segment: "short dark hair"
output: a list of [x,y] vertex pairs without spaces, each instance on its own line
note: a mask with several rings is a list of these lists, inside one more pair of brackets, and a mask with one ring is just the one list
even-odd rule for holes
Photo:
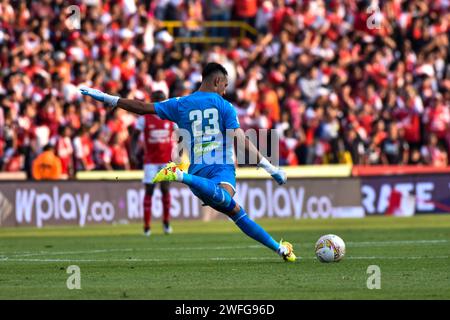
[[45,151],[54,150],[54,146],[51,144],[47,144],[43,147],[43,151]]
[[228,74],[226,70],[221,64],[213,62],[209,63],[208,63],[203,70],[202,74],[202,78],[203,80],[207,79],[212,75],[219,72],[223,74],[225,76],[229,75]]
[[151,94],[151,101],[154,102],[159,102],[164,100],[167,99],[163,91],[159,90],[155,91],[154,90]]

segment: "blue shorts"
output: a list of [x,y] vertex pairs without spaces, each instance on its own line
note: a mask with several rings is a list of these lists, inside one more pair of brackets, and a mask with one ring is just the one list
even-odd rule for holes
[[236,176],[235,169],[234,165],[226,164],[216,164],[212,165],[206,166],[195,172],[193,175],[205,178],[210,180],[218,184],[226,184],[232,187],[235,193],[236,191]]
[[[193,175],[205,178],[210,180],[217,185],[221,184],[225,184],[229,185],[236,191],[235,187],[236,183],[235,173],[235,169],[233,165],[224,165],[212,165],[206,166],[196,171]],[[204,198],[202,194],[195,189],[190,187],[191,191],[206,205],[210,206],[216,210],[221,211],[221,209],[215,206],[215,204],[210,202],[209,199]]]

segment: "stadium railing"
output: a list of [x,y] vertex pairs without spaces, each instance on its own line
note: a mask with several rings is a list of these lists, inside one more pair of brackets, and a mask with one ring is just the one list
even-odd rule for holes
[[20,171],[18,172],[0,172],[0,180],[26,180],[27,178],[26,174],[24,171]]
[[[283,167],[289,178],[338,178],[353,177],[374,176],[409,175],[444,174],[450,174],[450,166],[444,167],[418,166],[400,166],[388,165],[366,166],[343,164],[337,164],[335,165],[308,165]],[[81,171],[76,174],[76,180],[141,180],[143,175],[143,170],[131,170],[129,171]],[[236,170],[236,179],[270,179],[269,174],[263,170],[252,167],[241,167]],[[27,179],[25,172],[0,172],[0,180],[14,180],[18,181]]]
[[[184,22],[182,21],[162,21],[161,26],[167,29],[168,32],[173,36],[176,43],[221,43],[226,41],[227,37],[218,37],[208,36],[208,29],[216,28],[239,29],[239,34],[238,38],[241,39],[245,37],[249,33],[253,35],[257,35],[257,30],[249,25],[248,23],[241,21],[205,21],[201,22],[191,21]],[[203,29],[204,35],[200,36],[188,37],[181,37],[175,36],[174,32],[176,28],[189,28],[192,27],[199,27]]]

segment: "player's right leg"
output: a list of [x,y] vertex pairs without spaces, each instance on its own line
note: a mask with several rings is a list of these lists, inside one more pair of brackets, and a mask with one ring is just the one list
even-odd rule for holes
[[204,203],[223,213],[227,214],[245,234],[281,255],[286,261],[293,262],[296,258],[290,243],[284,242],[277,243],[265,230],[254,221],[249,218],[244,209],[237,204],[232,197],[234,190],[227,190],[232,189],[228,184],[218,185],[223,180],[219,177],[218,181],[182,172],[175,164],[171,163],[161,170],[155,177],[154,182],[167,181],[176,181],[181,182],[189,186],[196,196],[200,198]]

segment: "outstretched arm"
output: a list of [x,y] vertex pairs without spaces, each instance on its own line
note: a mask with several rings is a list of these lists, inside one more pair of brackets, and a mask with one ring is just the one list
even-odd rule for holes
[[147,103],[136,100],[128,99],[124,99],[117,96],[113,96],[105,93],[99,90],[86,87],[79,89],[83,95],[89,96],[98,101],[100,101],[113,107],[118,107],[133,113],[140,114],[152,114],[156,113],[153,103]]
[[253,143],[246,137],[244,132],[241,128],[237,128],[234,132],[237,139],[238,148],[245,149],[240,151],[249,152],[250,159],[257,159],[257,166],[262,168],[268,172],[274,179],[280,185],[285,184],[287,180],[286,174],[281,168],[273,166],[261,153]]
[[243,152],[248,152],[249,158],[253,160],[256,159],[257,163],[259,163],[264,157],[254,144],[250,141],[241,128],[236,128],[238,129],[233,130],[237,140],[238,151]]
[[128,99],[124,99],[120,98],[117,103],[117,107],[121,108],[130,112],[131,112],[142,115],[145,114],[156,114],[155,110],[154,105],[153,103],[146,103],[136,100]]

